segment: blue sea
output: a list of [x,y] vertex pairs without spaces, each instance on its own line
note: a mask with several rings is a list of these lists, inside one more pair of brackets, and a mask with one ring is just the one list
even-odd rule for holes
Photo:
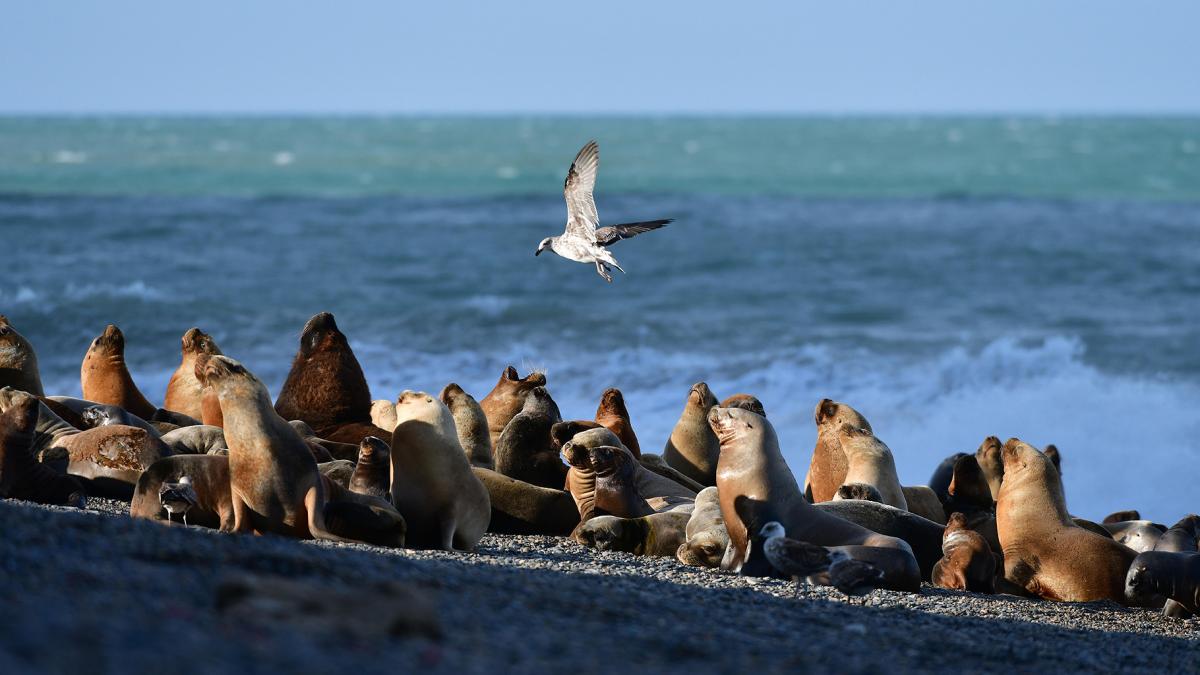
[[[452,380],[482,398],[506,364],[544,370],[565,417],[590,418],[604,387],[622,388],[644,448],[654,452],[665,442],[693,382],[706,380],[720,397],[747,391],[763,399],[793,470],[801,481],[814,443],[813,406],[824,396],[849,403],[864,413],[894,453],[903,483],[923,484],[942,457],[975,448],[988,434],[1060,446],[1069,508],[1087,519],[1128,507],[1167,524],[1200,507],[1194,472],[1200,463],[1200,118],[914,117],[493,117],[0,117],[0,310],[36,345],[48,393],[79,395],[78,367],[91,339],[112,321],[125,331],[130,369],[148,398],[161,401],[186,328],[200,326],[277,391],[290,365],[301,326],[313,313],[331,310],[350,339],[377,399],[408,388],[435,391]],[[628,273],[607,285],[587,266],[533,253],[541,238],[560,232],[566,215],[560,187],[571,157],[591,137],[602,146],[597,202],[604,223],[675,217],[672,225],[612,248]]]

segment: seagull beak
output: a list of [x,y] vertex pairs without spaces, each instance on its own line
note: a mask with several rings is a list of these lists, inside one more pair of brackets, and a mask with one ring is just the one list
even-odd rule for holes
[[540,254],[544,249],[540,247],[535,251],[535,257],[540,255]]

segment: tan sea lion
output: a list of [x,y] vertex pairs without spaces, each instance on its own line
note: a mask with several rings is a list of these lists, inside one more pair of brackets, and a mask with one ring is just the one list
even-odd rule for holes
[[719,406],[727,408],[743,408],[767,418],[764,406],[759,399],[749,394],[739,393],[729,397],[720,402]]
[[729,542],[729,537],[722,518],[718,490],[714,485],[700,491],[696,498],[694,509],[685,528],[686,541],[676,550],[676,557],[682,564],[711,568],[719,567]]
[[413,547],[468,551],[473,550],[487,529],[491,511],[489,494],[470,466],[459,442],[451,413],[442,401],[422,392],[405,391],[399,396],[396,407],[397,425],[393,433],[391,482],[392,500],[408,522],[408,542]]
[[6,316],[0,314],[0,388],[8,386],[40,397],[44,395],[36,354],[31,343],[14,328]]
[[487,419],[480,404],[456,383],[451,383],[445,386],[438,397],[451,411],[460,443],[471,465],[491,469],[495,469],[493,447]]
[[215,449],[227,448],[223,430],[218,427],[207,425],[183,427],[163,435],[161,440],[174,454],[183,454],[204,455]]
[[930,486],[919,485],[917,486],[902,486],[902,491],[909,511],[937,523],[946,525],[946,513],[940,501]]
[[1002,460],[1002,446],[1000,440],[994,436],[988,436],[981,444],[975,454],[977,462],[988,484],[994,501],[998,500],[1004,473],[1004,464]]
[[527,393],[522,411],[512,418],[496,442],[494,449],[495,469],[501,474],[536,485],[551,488],[560,488],[564,484],[567,470],[552,443],[551,428],[561,420],[558,407],[544,387],[535,387]]
[[1166,530],[1165,527],[1148,520],[1133,520],[1114,523],[1109,523],[1101,525],[1112,537],[1116,541],[1130,548],[1139,553],[1151,550],[1156,550],[1156,543]]
[[352,445],[356,455],[358,443],[366,436],[371,435],[381,438],[390,438],[390,431],[380,429],[371,423],[371,397],[365,377],[345,335],[339,330],[332,314],[322,312],[312,317],[303,328],[300,339],[300,346],[275,404],[275,411],[286,420],[302,420],[310,425],[320,438]]
[[[637,486],[640,493],[650,502],[660,498],[671,502],[675,498],[693,501],[697,493],[674,480],[648,469],[639,462],[636,473]],[[603,427],[578,432],[561,450],[565,456],[571,448],[581,448],[589,450],[593,448],[608,446],[623,447],[615,434]]]
[[717,403],[717,399],[705,382],[698,382],[690,389],[684,409],[671,434],[662,453],[663,460],[670,466],[703,486],[714,485],[720,449],[720,445],[707,422],[707,414]]
[[546,378],[543,373],[535,371],[521,379],[515,368],[510,365],[504,370],[495,386],[479,403],[486,416],[493,447],[495,447],[501,434],[512,418],[520,412],[525,404],[525,397],[534,387],[545,386]]
[[660,512],[637,518],[621,518],[609,515],[597,516],[580,525],[573,536],[578,543],[602,551],[621,551],[643,556],[672,556],[686,540],[686,528],[691,516],[691,507],[664,512]]
[[390,475],[391,471],[390,446],[379,438],[368,436],[361,441],[358,457],[354,467],[354,472],[348,483],[348,489],[355,493],[370,495],[386,500],[390,500]]
[[943,588],[991,594],[995,592],[996,559],[986,541],[980,534],[969,529],[965,515],[956,512],[951,515],[945,529],[943,544],[943,556],[934,566],[931,577],[932,584]]
[[372,400],[371,411],[371,422],[376,426],[387,431],[393,431],[396,423],[395,404],[389,400],[385,399]]
[[491,507],[491,516],[487,531],[503,534],[565,536],[571,533],[580,521],[580,516],[571,494],[563,490],[545,488],[507,477],[492,470],[479,467],[472,467],[473,472],[488,491]]
[[202,406],[203,387],[195,375],[195,359],[199,354],[220,355],[221,351],[211,336],[203,332],[199,328],[193,327],[184,333],[181,339],[181,363],[172,375],[168,383],[162,408],[184,414],[198,420],[203,416]]
[[73,477],[61,474],[50,467],[36,461],[31,451],[38,422],[39,400],[31,395],[23,395],[0,414],[0,498],[19,499],[45,504],[64,505],[83,509],[86,503],[87,492],[81,483]]
[[84,399],[120,407],[144,420],[151,419],[157,408],[149,403],[136,386],[127,368],[124,357],[125,343],[123,335],[115,325],[109,324],[103,333],[92,341],[81,365],[81,385]]
[[721,443],[717,479],[722,515],[732,543],[721,568],[760,576],[770,574],[772,568],[760,553],[752,555],[751,531],[757,536],[767,522],[778,521],[783,525],[788,537],[822,546],[835,547],[853,558],[870,562],[883,570],[885,588],[915,592],[919,590],[921,573],[910,546],[902,540],[873,532],[816,508],[806,501],[782,455],[774,429],[767,419],[744,409],[717,407],[709,412],[709,423]]
[[1002,448],[1003,476],[996,508],[998,536],[1004,559],[1005,579],[1041,598],[1068,601],[1085,601],[1109,599],[1119,603],[1125,603],[1125,575],[1136,554],[1129,548],[1084,529],[1072,522],[1066,507],[1058,474],[1049,458],[1031,446],[1013,437]]
[[[805,481],[805,492],[812,503],[831,501],[838,488],[847,481],[846,474],[848,463],[838,438],[837,429],[843,424],[848,424],[871,432],[872,428],[866,418],[848,405],[823,398],[817,405],[814,414],[818,434],[813,454]],[[795,538],[792,533],[788,530],[788,537]]]
[[595,417],[595,421],[613,432],[621,441],[624,446],[637,458],[641,458],[640,446],[632,425],[629,413],[626,407],[622,392],[616,388],[608,388],[603,393]]
[[903,510],[909,510],[897,474],[893,456],[889,448],[868,429],[843,422],[836,430],[837,437],[847,461],[847,468],[844,483],[859,483],[871,485],[878,489],[884,503]]
[[155,462],[139,477],[130,506],[130,516],[166,523],[172,522],[160,501],[160,488],[165,483],[175,483],[186,477],[190,480],[197,502],[187,511],[188,523],[228,531],[233,528],[233,504],[231,495],[228,457],[202,454],[165,457]]

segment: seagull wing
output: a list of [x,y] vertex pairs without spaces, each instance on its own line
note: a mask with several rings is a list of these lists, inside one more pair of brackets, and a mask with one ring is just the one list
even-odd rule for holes
[[596,242],[603,246],[608,246],[621,240],[630,238],[639,234],[661,228],[674,221],[672,219],[662,219],[658,220],[647,221],[609,226],[596,229]]
[[599,222],[598,215],[593,196],[593,192],[598,168],[598,144],[594,141],[590,141],[579,152],[569,170],[564,185],[564,197],[566,202],[568,215],[566,230],[566,234],[582,237],[589,242],[596,242],[596,228]]
[[801,541],[779,537],[765,540],[763,547],[764,553],[770,563],[782,573],[795,577],[803,577],[822,572],[829,568],[831,560],[828,550],[821,546]]

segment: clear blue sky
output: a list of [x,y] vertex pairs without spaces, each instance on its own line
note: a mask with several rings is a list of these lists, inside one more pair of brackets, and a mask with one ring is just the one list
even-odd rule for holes
[[0,0],[0,112],[680,112],[1200,112],[1200,0],[1137,3],[1127,0],[901,0],[798,2],[625,1],[571,2],[373,2],[101,0]]

